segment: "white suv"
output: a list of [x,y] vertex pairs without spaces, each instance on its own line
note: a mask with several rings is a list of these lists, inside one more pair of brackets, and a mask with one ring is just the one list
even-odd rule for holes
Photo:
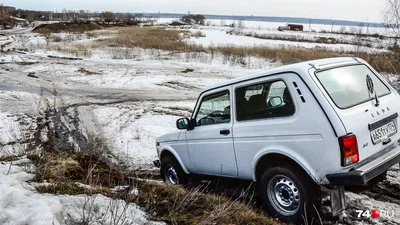
[[309,217],[320,205],[320,187],[323,186],[335,191],[331,194],[333,207],[340,210],[344,208],[343,186],[357,185],[365,185],[377,178],[382,177],[389,168],[400,161],[400,135],[397,130],[399,124],[400,98],[396,90],[362,59],[354,58],[331,58],[300,63],[286,66],[251,75],[241,77],[209,87],[200,94],[191,118],[182,118],[177,121],[178,131],[172,132],[157,138],[157,150],[159,159],[153,163],[161,165],[161,174],[165,182],[172,184],[187,184],[189,175],[205,175],[220,176],[254,181],[257,185],[257,192],[267,212],[272,216],[295,223],[302,222],[306,210]]

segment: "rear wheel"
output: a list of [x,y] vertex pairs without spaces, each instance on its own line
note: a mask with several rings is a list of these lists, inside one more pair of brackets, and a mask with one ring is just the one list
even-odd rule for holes
[[170,156],[167,156],[162,159],[161,164],[161,176],[164,182],[168,184],[175,185],[185,185],[189,182],[187,176],[180,165],[175,158]]
[[260,176],[258,187],[259,194],[262,200],[264,208],[270,216],[279,218],[281,220],[298,224],[304,223],[306,218],[310,221],[315,220],[317,213],[316,209],[319,209],[321,204],[320,197],[320,193],[319,189],[313,181],[306,175],[294,167],[287,166],[285,167],[277,166],[275,167],[269,168]]

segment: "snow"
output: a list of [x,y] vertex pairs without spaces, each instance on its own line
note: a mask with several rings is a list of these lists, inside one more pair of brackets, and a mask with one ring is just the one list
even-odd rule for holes
[[[150,221],[145,213],[136,204],[127,204],[122,200],[116,200],[100,195],[89,196],[83,195],[74,196],[64,195],[41,194],[36,192],[34,186],[29,182],[34,178],[34,174],[29,173],[24,170],[25,164],[30,163],[28,159],[24,158],[12,163],[0,163],[0,223],[3,225],[47,225],[51,224],[58,225],[64,225],[81,223],[86,221],[94,225],[104,225],[111,224],[115,225],[136,224],[165,224]],[[119,217],[119,222],[115,223]]]
[[[260,47],[264,46],[269,47],[276,47],[274,48],[283,47],[323,48],[333,50],[348,51],[354,51],[358,47],[354,45],[344,44],[332,44],[316,43],[300,42],[296,42],[280,40],[275,40],[261,39],[252,37],[244,36],[232,35],[228,34],[224,31],[210,30],[201,30],[207,37],[198,37],[200,38],[192,37],[190,38],[190,42],[203,45],[204,46],[224,46],[229,45],[251,47]],[[191,31],[196,31],[192,29]]]
[[[113,152],[118,154],[126,162],[133,168],[147,167],[151,166],[153,160],[157,158],[155,143],[156,138],[164,134],[176,129],[176,120],[184,116],[190,116],[189,110],[194,109],[194,102],[186,101],[188,102],[140,102],[128,104],[123,106],[119,105],[104,107],[91,107],[91,108],[99,124],[104,128],[103,135],[109,137],[110,141],[109,145]],[[176,107],[176,110],[170,109]],[[178,114],[176,115],[168,115],[170,114]],[[176,116],[180,114],[183,116]]]
[[[205,46],[216,46],[227,45],[244,46],[248,47],[253,46],[265,46],[277,48],[284,46],[288,47],[313,48],[323,48],[335,51],[341,51],[350,52],[355,51],[384,52],[386,47],[392,45],[393,40],[388,38],[380,39],[377,37],[367,37],[359,38],[354,35],[349,35],[337,33],[327,33],[330,32],[344,32],[368,34],[388,35],[386,28],[379,28],[364,26],[360,27],[350,26],[338,26],[314,24],[304,24],[304,31],[277,31],[278,26],[287,25],[285,23],[250,21],[224,20],[215,20],[211,19],[205,21],[206,26],[192,25],[182,27],[190,30],[194,33],[200,31],[207,37],[191,37],[189,41],[195,43]],[[311,41],[315,41],[322,38],[334,38],[339,43],[312,43],[304,41],[303,42],[297,41],[295,42],[284,39],[299,39]],[[169,23],[177,19],[161,18],[157,20],[159,24]],[[251,37],[255,35],[263,36],[267,39],[262,39]],[[354,43],[362,43],[364,46],[360,48]],[[241,27],[238,27],[240,23]]]
[[[192,33],[200,32],[206,36],[204,37],[190,37],[189,42],[206,46],[225,46],[229,45],[233,46],[256,47],[274,47],[272,48],[289,47],[306,48],[310,49],[315,48],[322,48],[334,51],[354,52],[355,51],[380,52],[384,52],[388,51],[383,47],[390,46],[390,39],[380,40],[376,38],[364,38],[359,40],[354,36],[350,35],[332,34],[325,34],[304,32],[288,31],[282,32],[274,30],[257,30],[220,27],[194,26],[189,29]],[[321,38],[333,38],[340,43],[321,43],[301,41],[301,40],[316,41]],[[361,46],[361,47],[354,44],[347,44],[350,43],[356,43],[360,42],[365,45],[371,45],[371,47]],[[265,39],[253,37],[255,35],[265,36]],[[300,41],[291,41],[286,39],[297,39]]]
[[[31,138],[30,129],[32,129],[36,126],[32,123],[32,118],[26,115],[5,113],[0,111],[0,156],[23,155],[27,147],[27,140]],[[0,97],[1,100],[1,94]]]
[[[389,212],[389,214],[394,216],[390,218],[384,218],[384,215],[380,218],[376,219],[369,218],[368,220],[375,224],[381,225],[388,224],[395,224],[400,224],[400,209],[398,204],[376,200],[362,194],[357,194],[350,192],[346,192],[346,202],[350,205],[353,210],[348,210],[353,216],[357,217],[356,210],[369,210],[371,213],[371,210],[376,210]],[[361,217],[359,220],[366,219]],[[365,224],[365,222],[362,223]]]
[[[346,31],[358,30],[361,27],[357,26],[325,25],[321,24],[302,24],[305,31],[311,31],[313,30],[318,32],[325,31],[333,31],[338,32],[343,30]],[[284,26],[288,23],[280,22],[276,22],[254,21],[245,21],[241,21],[245,27],[249,29],[256,30],[276,30],[280,26]],[[217,27],[223,25],[238,24],[239,20],[226,20],[208,19],[204,22],[211,26],[215,26]],[[382,34],[386,33],[386,29],[382,27],[371,27],[363,26],[362,28],[364,32],[367,32],[367,28],[369,34],[377,33]],[[168,22],[169,19],[161,18],[158,20]]]

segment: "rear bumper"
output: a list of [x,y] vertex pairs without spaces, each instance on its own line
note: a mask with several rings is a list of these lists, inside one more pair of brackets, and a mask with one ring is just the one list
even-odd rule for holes
[[331,174],[325,175],[329,181],[331,185],[357,186],[362,186],[366,185],[369,181],[388,170],[392,166],[400,162],[400,147],[398,142],[394,144],[387,149],[386,150],[387,153],[349,172],[343,173]]

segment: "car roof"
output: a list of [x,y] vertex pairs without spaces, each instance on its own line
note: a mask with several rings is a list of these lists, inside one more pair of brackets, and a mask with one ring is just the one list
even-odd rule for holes
[[311,68],[317,69],[321,69],[329,67],[352,64],[364,63],[363,59],[348,57],[337,57],[335,58],[329,58],[307,61],[293,64],[282,66],[267,70],[252,74],[241,76],[233,79],[218,83],[214,85],[208,87],[203,91],[206,91],[242,82],[270,75],[287,72],[294,72],[302,76],[302,72],[306,72]]

